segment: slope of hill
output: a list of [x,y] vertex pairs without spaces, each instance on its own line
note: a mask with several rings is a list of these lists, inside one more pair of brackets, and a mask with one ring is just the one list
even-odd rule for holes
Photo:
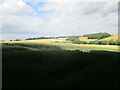
[[79,40],[82,41],[86,41],[86,42],[98,40],[99,39],[88,39],[88,37],[79,37]]
[[25,40],[25,42],[38,42],[49,43],[53,41],[64,41],[68,38],[58,38],[54,39],[42,39],[30,40]]
[[120,37],[120,35],[112,35],[112,36],[102,39],[101,40],[101,41],[105,41],[114,40],[118,40]]

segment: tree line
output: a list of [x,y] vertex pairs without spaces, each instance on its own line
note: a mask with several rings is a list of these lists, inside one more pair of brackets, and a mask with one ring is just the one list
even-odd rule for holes
[[80,39],[77,43],[76,41],[72,43],[81,44],[90,44],[103,45],[120,45],[120,40],[114,40],[104,41],[100,41],[98,40],[86,42],[87,41],[80,41]]
[[35,38],[28,38],[25,40],[30,40],[41,39],[50,39],[47,37],[35,37],[37,38],[33,37]]
[[109,37],[112,35],[108,33],[93,33],[95,34],[91,34],[83,35],[83,37],[88,37],[88,39],[99,39],[99,40],[104,38]]
[[25,40],[29,40],[42,39],[54,39],[61,38],[74,37],[81,37],[79,36],[59,36],[57,37],[40,37],[28,38]]

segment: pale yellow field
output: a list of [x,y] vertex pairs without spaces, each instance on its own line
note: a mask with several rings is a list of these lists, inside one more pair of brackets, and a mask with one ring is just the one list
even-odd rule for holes
[[6,41],[4,42],[10,43],[14,42],[12,43],[25,42],[33,43],[31,42],[35,43],[33,42],[37,43],[35,42],[40,43],[49,43],[53,41],[64,41],[68,38],[59,38],[55,39],[42,39],[32,40],[28,40],[16,41]]
[[99,49],[97,50],[101,49],[110,50],[112,51],[113,50],[118,51],[118,48],[120,51],[120,46],[114,45],[96,45],[90,44],[92,45],[88,44],[72,44],[68,43],[70,44],[66,43],[51,43],[51,41],[64,41],[68,38],[60,38],[56,39],[42,39],[34,40],[30,40],[16,41],[5,41],[5,43],[39,43],[43,44],[56,45],[62,47],[81,47],[79,48],[83,47],[84,49],[84,47],[94,49]]
[[49,43],[53,41],[64,41],[68,38],[58,38],[56,39],[43,39],[31,40],[25,40],[25,42],[37,42],[40,43],[38,42],[42,43],[41,42],[45,43]]
[[114,40],[118,40],[120,37],[120,35],[113,35],[110,37],[106,37],[108,38],[101,39],[101,41],[105,41]]
[[[119,40],[120,39],[120,35],[112,35],[111,37],[103,38],[105,39],[100,39],[100,41],[104,41],[115,40]],[[82,41],[88,41],[86,42],[98,40],[99,39],[89,39],[86,37],[79,37],[79,40]]]
[[79,37],[79,40],[82,41],[86,41],[86,42],[98,40],[99,39],[89,39],[86,37]]
[[120,46],[112,45],[95,45],[83,44],[73,44],[61,43],[57,44],[59,43],[48,43],[54,45],[69,46],[73,46],[84,47],[90,47],[93,48],[91,47],[95,48],[93,47],[98,48],[113,49],[117,49],[116,50],[120,49]]
[[[120,46],[114,45],[96,45],[82,44],[75,44],[61,43],[51,43],[51,41],[56,40],[56,39],[42,39],[38,40],[31,40],[17,41],[9,41],[5,43],[38,43],[45,44],[54,45],[61,46],[65,47],[63,46],[68,47],[83,47],[96,48],[108,49],[109,51],[109,49],[112,50],[113,49],[114,50],[118,50],[119,49],[120,51]],[[57,39],[57,40],[60,40],[61,42],[61,39]]]

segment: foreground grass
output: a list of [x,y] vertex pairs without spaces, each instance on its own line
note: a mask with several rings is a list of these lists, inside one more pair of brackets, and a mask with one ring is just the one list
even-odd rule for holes
[[76,51],[64,50],[60,48],[53,49],[51,46],[47,47],[42,46],[39,51],[34,51],[26,49],[23,48],[26,46],[8,45],[3,45],[3,88],[66,88],[115,88],[119,88],[119,81],[120,72],[119,74],[120,68],[119,53],[103,51],[93,51],[86,53],[88,52],[81,52],[77,50]]

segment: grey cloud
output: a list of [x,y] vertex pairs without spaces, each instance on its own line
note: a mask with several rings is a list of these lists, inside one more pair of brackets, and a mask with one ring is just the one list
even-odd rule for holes
[[102,15],[102,16],[106,16],[110,14],[108,13],[117,13],[118,11],[118,4],[114,2],[110,2],[104,3],[106,2],[102,3],[101,2],[97,3],[93,2],[91,3],[85,4],[84,9],[84,10],[83,14],[86,15],[90,15],[98,13]]
[[84,9],[84,10],[83,14],[87,15],[96,13],[100,11],[101,9],[102,8],[103,8],[106,3],[105,2],[103,3],[99,2],[101,3],[90,2],[92,3],[89,3],[85,4]]
[[[81,35],[86,33],[101,32],[107,32],[115,34],[118,32],[117,29],[117,13],[115,12],[116,8],[115,4],[101,3],[61,3],[53,2],[55,3],[50,2],[52,3],[47,2],[45,6],[40,9],[43,10],[55,10],[55,12],[49,13],[48,12],[46,16],[48,20],[49,19],[50,20],[45,21],[44,18],[42,18],[34,16],[28,16],[27,14],[24,16],[16,15],[14,14],[5,16],[3,24],[4,24],[3,30],[4,36],[5,39],[22,38],[26,39],[25,38],[41,36],[49,36],[76,35]],[[24,12],[24,10],[22,11],[17,11],[20,13]],[[105,14],[109,14],[104,17],[105,16],[101,16]],[[113,5],[115,7],[112,9]],[[30,8],[25,8],[26,10]],[[13,10],[12,12],[14,12]]]

